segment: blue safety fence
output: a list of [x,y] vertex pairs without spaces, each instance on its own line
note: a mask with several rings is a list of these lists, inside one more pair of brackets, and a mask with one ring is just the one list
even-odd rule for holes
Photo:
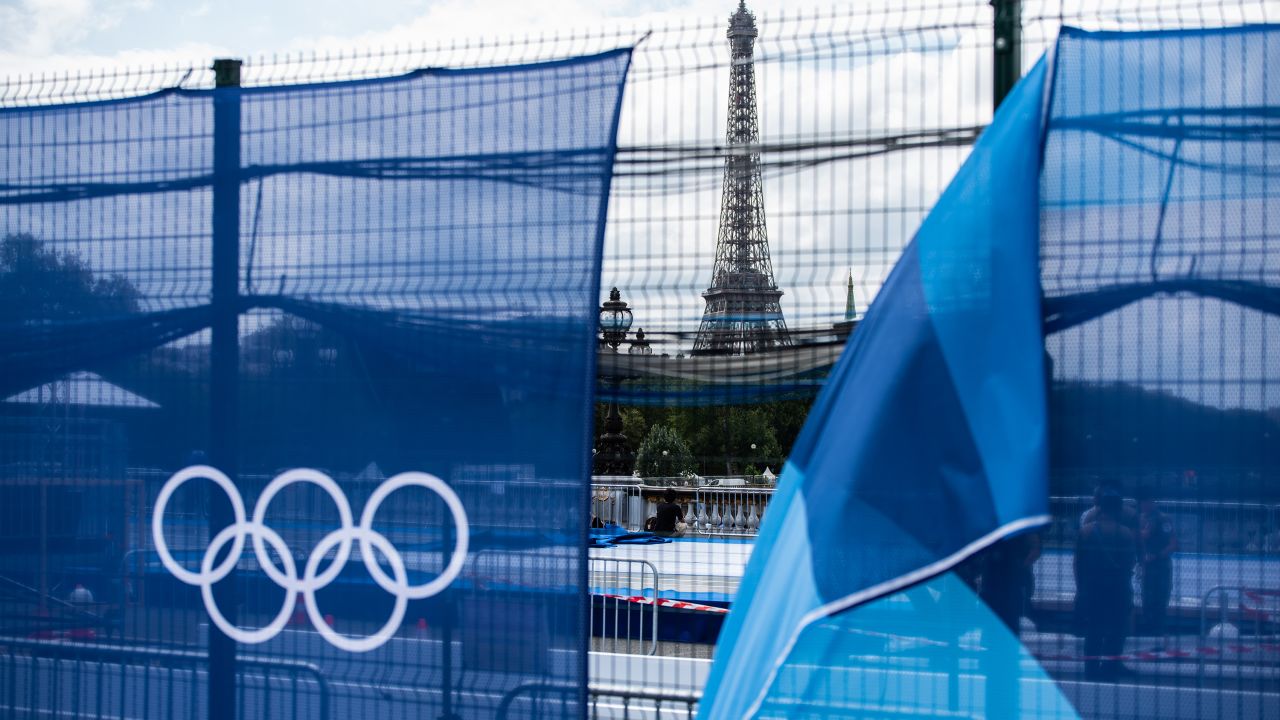
[[[240,63],[219,61],[216,89],[170,89],[136,98],[0,110],[0,592],[3,620],[0,714],[49,711],[97,716],[238,717],[492,717],[511,690],[532,683],[556,684],[583,706],[586,696],[586,543],[597,289],[623,84],[632,54],[626,49],[533,64],[453,70],[433,69],[377,79],[279,86],[239,86]],[[521,714],[561,714],[560,707],[525,698]]]

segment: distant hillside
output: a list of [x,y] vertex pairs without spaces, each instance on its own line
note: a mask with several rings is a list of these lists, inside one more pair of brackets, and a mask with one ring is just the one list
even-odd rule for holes
[[[1172,494],[1171,479],[1178,478],[1178,493],[1197,497],[1222,496],[1242,501],[1280,497],[1280,410],[1225,409],[1201,404],[1163,392],[1121,383],[1056,383],[1050,397],[1051,465],[1059,478],[1111,474],[1131,488],[1139,479],[1155,481]],[[1057,486],[1055,493],[1068,492],[1068,488]],[[1087,492],[1087,486],[1071,490]]]

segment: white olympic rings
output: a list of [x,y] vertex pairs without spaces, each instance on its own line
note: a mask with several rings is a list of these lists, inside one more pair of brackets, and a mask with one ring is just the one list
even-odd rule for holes
[[[182,583],[199,587],[210,618],[219,629],[237,642],[248,644],[262,643],[276,636],[287,625],[301,594],[309,620],[321,635],[334,646],[352,652],[365,652],[384,645],[401,625],[409,600],[431,597],[445,589],[461,572],[469,547],[469,528],[465,510],[455,491],[436,476],[422,472],[406,472],[391,477],[376,488],[365,505],[358,525],[353,525],[351,506],[335,480],[314,469],[298,468],[281,473],[266,486],[255,505],[252,520],[247,520],[244,501],[233,482],[217,468],[198,464],[178,471],[167,481],[156,498],[152,519],[152,538],[161,563]],[[392,492],[412,485],[438,493],[449,509],[456,528],[453,552],[446,567],[437,577],[422,585],[410,585],[404,560],[392,542],[372,528],[379,506]],[[214,535],[203,556],[198,573],[183,567],[172,555],[164,537],[163,524],[165,509],[174,492],[186,481],[198,478],[210,480],[222,489],[230,501],[235,522]],[[337,632],[323,619],[314,594],[335,580],[349,559],[353,540],[358,544],[362,561],[375,583],[396,598],[388,623],[368,637],[351,637]],[[299,481],[314,484],[329,495],[338,510],[340,527],[323,537],[312,550],[299,578],[297,565],[284,539],[264,523],[267,508],[277,492]],[[213,585],[229,575],[241,558],[246,537],[251,538],[255,557],[264,574],[287,592],[280,611],[264,628],[245,630],[228,621],[218,608],[212,592]],[[389,577],[375,558],[375,550],[386,558],[393,574]],[[266,549],[268,544],[280,558],[284,569],[277,567]],[[336,554],[322,573],[319,569],[327,554],[336,548]],[[231,549],[215,568],[214,563],[228,541]]]

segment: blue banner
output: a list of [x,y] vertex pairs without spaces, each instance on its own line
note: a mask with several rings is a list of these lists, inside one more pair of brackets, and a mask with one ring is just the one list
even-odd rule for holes
[[[604,226],[629,49],[587,57],[515,67],[421,71],[394,78],[297,86],[174,90],[129,100],[0,111],[0,364],[5,401],[0,404],[0,523],[7,537],[0,582],[22,588],[12,631],[44,653],[43,643],[89,642],[108,664],[79,691],[106,704],[89,714],[165,715],[139,687],[164,687],[180,708],[208,706],[210,715],[376,717],[578,716],[586,698],[586,556],[598,293]],[[33,665],[31,688],[63,688],[57,668]],[[187,680],[152,678],[150,668],[201,671]],[[26,703],[55,710],[64,704],[54,696]]]
[[1014,91],[900,259],[828,380],[788,461],[718,648],[701,715],[707,718],[750,718],[778,696],[803,696],[810,682],[782,682],[788,665],[812,660],[812,643],[804,642],[806,630],[822,619],[944,573],[972,553],[1004,537],[1047,521],[1045,390],[1037,270],[1039,142],[1046,66],[1042,61]]

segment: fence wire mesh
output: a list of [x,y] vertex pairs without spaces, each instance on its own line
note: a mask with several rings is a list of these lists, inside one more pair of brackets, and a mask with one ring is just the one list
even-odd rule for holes
[[[929,1],[756,15],[751,59],[732,58],[725,17],[405,48],[247,58],[242,87],[260,89],[263,118],[284,115],[269,89],[391,77],[429,68],[484,68],[552,61],[635,46],[622,99],[598,280],[601,304],[616,287],[630,320],[621,337],[602,334],[597,360],[593,492],[532,472],[501,444],[548,419],[534,413],[506,416],[486,462],[452,467],[449,481],[475,487],[495,526],[546,531],[571,518],[640,534],[673,505],[687,527],[671,543],[599,543],[585,563],[548,556],[531,568],[478,552],[468,571],[505,582],[459,594],[473,605],[451,621],[472,643],[440,639],[439,607],[422,607],[396,631],[403,644],[447,642],[462,712],[560,713],[586,695],[563,687],[513,688],[498,673],[542,673],[551,660],[536,647],[503,648],[502,638],[516,632],[559,638],[589,632],[590,716],[689,716],[785,459],[830,368],[912,235],[993,115],[993,8],[985,2]],[[1154,718],[1174,697],[1184,717],[1248,717],[1280,712],[1280,500],[1275,314],[1242,317],[1213,300],[1163,300],[1052,338],[1054,419],[1072,430],[1053,437],[1053,523],[1028,544],[977,559],[970,568],[1026,563],[1017,614],[1025,645],[1087,717]],[[134,352],[110,371],[80,363],[50,381],[9,383],[0,409],[0,534],[5,548],[0,593],[5,615],[0,709],[17,717],[34,710],[125,717],[144,707],[169,716],[199,716],[199,659],[102,655],[122,643],[175,651],[205,647],[208,619],[187,588],[157,579],[149,523],[161,485],[209,437],[210,335],[198,310],[213,295],[208,191],[75,200],[91,208],[71,215],[4,207],[0,320],[19,325],[40,314],[11,282],[21,262],[38,263],[65,283],[42,298],[70,318],[178,311],[158,348]],[[518,308],[566,309],[558,281],[565,267],[477,258],[474,286],[458,287],[422,268],[405,285],[406,246],[421,237],[520,237],[551,244],[563,225],[536,209],[504,222],[457,198],[466,227],[443,227],[417,197],[389,195],[366,204],[335,201],[323,213],[305,199],[328,180],[289,190],[264,173],[240,188],[241,291],[293,299],[291,306],[256,308],[239,319],[243,430],[239,484],[248,500],[301,451],[337,476],[358,509],[392,468],[344,456],[344,443],[376,445],[395,423],[421,435],[462,433],[423,396],[402,399],[438,358],[391,368],[348,348],[370,317],[318,315],[307,303],[340,300],[374,308],[479,296],[499,324]],[[293,698],[279,712],[309,717],[321,703],[399,718],[439,702],[441,661],[412,654],[376,662],[319,646],[307,620],[291,617],[282,658],[318,658],[324,691],[307,668],[242,665],[239,714],[257,715],[277,697]],[[760,225],[790,344],[771,353],[695,353],[725,223],[726,165],[746,153],[759,175]],[[1136,561],[1124,643],[1103,652],[1087,647],[1077,618],[1075,551],[1096,487],[1110,485],[1123,496],[1135,532],[1176,539],[1165,584],[1162,564]],[[92,172],[129,155],[131,138],[145,137],[174,162],[145,181],[166,183],[201,169],[210,116],[180,124],[162,103],[69,147],[48,168],[25,165],[22,152],[67,138],[70,129],[31,117],[0,140],[4,176],[65,186],[76,161]],[[1020,69],[1030,69],[1066,25],[1102,30],[1194,28],[1276,21],[1275,2],[1132,2],[1119,6],[1047,1],[1020,3]],[[0,85],[0,108],[16,109],[132,98],[173,88],[209,92],[216,75],[202,58],[187,64],[12,78]],[[282,153],[300,124],[326,128],[336,148],[358,109],[353,101],[246,138],[246,164],[309,162],[308,148]],[[578,573],[588,599],[575,615],[522,604],[520,587],[557,572]],[[731,140],[733,76],[750,64],[758,135],[746,144]],[[1105,262],[1044,270],[1046,295],[1115,281],[1117,268]],[[1223,262],[1276,284],[1270,236],[1260,230]],[[422,499],[387,509],[388,532],[411,538],[447,511]],[[192,548],[207,546],[209,503],[195,492],[174,497],[167,520],[192,525]],[[301,492],[272,510],[281,522],[336,523],[322,493]],[[374,628],[359,600],[331,595],[323,621],[350,633]],[[270,620],[276,596],[246,585],[244,617]],[[1103,227],[1045,252],[1082,253],[1120,231]],[[505,328],[493,337],[555,352],[535,328]],[[1125,683],[1099,682],[1102,656],[1125,658]],[[89,322],[81,344],[116,342],[119,329]],[[328,225],[327,241],[311,246],[298,228],[315,221]],[[363,426],[314,420],[336,413],[383,419]],[[414,131],[405,128],[382,138],[390,148],[411,148]],[[358,180],[348,177],[327,190],[340,199]],[[1079,188],[1101,180],[1082,173],[1061,180]],[[1106,344],[1121,348],[1115,357],[1087,354]],[[351,244],[379,247],[374,256],[345,250]],[[395,110],[417,121],[426,105]],[[1189,237],[1204,219],[1182,216]],[[399,394],[402,413],[379,409]],[[1139,491],[1157,503],[1141,513]],[[286,405],[291,422],[271,420]],[[1266,56],[1225,60],[1266,64]]]

